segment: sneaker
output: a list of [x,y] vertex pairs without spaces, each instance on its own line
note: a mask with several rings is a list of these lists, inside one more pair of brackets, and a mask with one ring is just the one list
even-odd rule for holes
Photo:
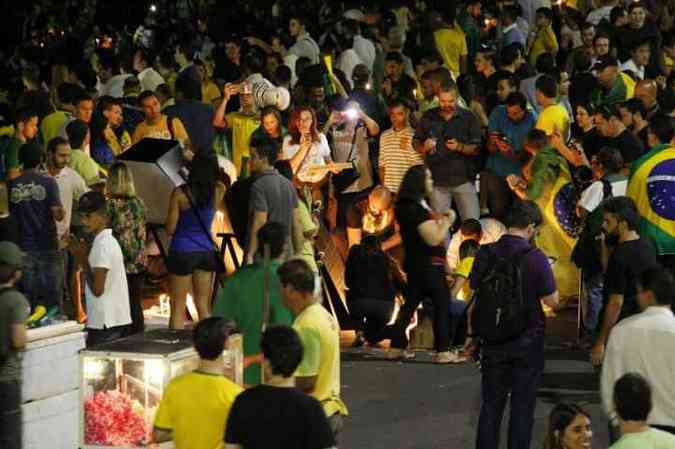
[[390,360],[409,360],[415,357],[415,352],[396,348],[391,348],[386,352],[385,357]]
[[467,356],[460,356],[457,352],[451,351],[445,351],[443,352],[438,352],[432,359],[433,363],[438,364],[453,364],[462,363],[467,361]]

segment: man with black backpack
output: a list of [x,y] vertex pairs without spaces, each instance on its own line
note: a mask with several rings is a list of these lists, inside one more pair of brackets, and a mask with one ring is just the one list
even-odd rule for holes
[[553,273],[546,255],[531,243],[543,221],[541,211],[533,201],[518,201],[506,217],[507,232],[497,243],[482,246],[476,256],[469,283],[474,292],[474,300],[470,303],[467,347],[468,353],[476,349],[477,343],[481,346],[482,400],[476,443],[476,449],[497,449],[499,445],[500,425],[507,398],[511,395],[508,449],[529,449],[533,424],[537,390],[544,367],[544,333],[545,319],[541,302],[552,308],[557,308],[559,297]]

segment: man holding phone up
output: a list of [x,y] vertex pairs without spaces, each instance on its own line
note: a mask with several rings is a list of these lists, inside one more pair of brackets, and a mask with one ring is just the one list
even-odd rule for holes
[[512,92],[506,99],[503,105],[496,106],[489,118],[487,147],[490,154],[487,160],[485,170],[480,173],[480,197],[481,213],[488,213],[498,220],[503,221],[513,200],[513,195],[506,181],[507,175],[520,175],[526,154],[523,150],[523,145],[528,132],[536,125],[536,117],[533,111],[528,109],[526,96],[520,92]]
[[429,110],[422,116],[414,137],[414,149],[425,157],[425,161],[432,174],[434,185],[431,201],[433,209],[438,212],[444,214],[451,208],[453,198],[456,202],[462,221],[472,218],[477,219],[480,214],[478,198],[474,183],[475,175],[472,165],[472,157],[478,155],[481,138],[480,124],[473,113],[457,105],[458,91],[453,81],[441,87],[438,95],[439,107]]

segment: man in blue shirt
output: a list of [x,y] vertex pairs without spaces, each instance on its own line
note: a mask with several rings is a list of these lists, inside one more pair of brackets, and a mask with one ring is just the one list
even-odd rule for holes
[[19,159],[23,167],[23,173],[9,182],[10,204],[11,213],[18,219],[20,234],[19,246],[26,254],[20,289],[28,298],[32,307],[42,304],[48,307],[61,307],[64,277],[61,260],[58,250],[56,222],[64,219],[64,210],[60,201],[58,185],[54,179],[39,172],[38,167],[42,159],[42,147],[36,143],[28,143],[23,145],[19,151]]
[[480,196],[482,212],[487,212],[487,208],[492,216],[502,221],[513,199],[512,194],[506,182],[506,177],[512,174],[520,175],[526,154],[522,149],[528,132],[536,125],[536,117],[533,111],[528,109],[526,97],[521,92],[512,92],[506,99],[503,105],[497,106],[490,115],[488,127],[489,134],[488,141],[488,149],[490,153],[485,168],[480,177]]

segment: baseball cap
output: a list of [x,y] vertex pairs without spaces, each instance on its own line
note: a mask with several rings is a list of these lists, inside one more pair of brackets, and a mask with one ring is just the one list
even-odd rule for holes
[[611,55],[607,54],[599,57],[596,61],[591,70],[600,71],[611,66],[618,66],[618,60]]
[[105,196],[101,193],[96,191],[89,191],[81,196],[79,201],[78,208],[79,213],[91,213],[103,209],[106,205],[106,200]]
[[2,241],[0,244],[0,264],[8,265],[14,267],[21,267],[23,264],[23,260],[25,255],[17,245],[11,242],[7,241]]

